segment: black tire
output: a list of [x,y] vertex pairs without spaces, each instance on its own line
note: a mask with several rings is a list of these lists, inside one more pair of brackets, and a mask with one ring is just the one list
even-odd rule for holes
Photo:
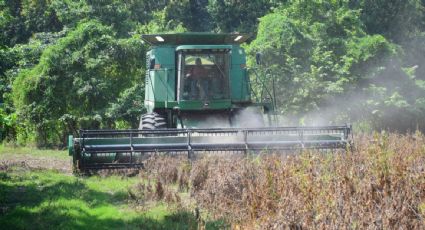
[[165,117],[157,113],[153,112],[154,113],[150,113],[142,115],[140,121],[139,126],[139,130],[146,130],[163,129],[167,128],[167,124],[166,119]]

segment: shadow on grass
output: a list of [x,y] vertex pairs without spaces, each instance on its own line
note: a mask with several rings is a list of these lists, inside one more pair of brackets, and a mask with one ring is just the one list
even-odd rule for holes
[[0,226],[4,229],[197,229],[197,222],[194,216],[189,212],[177,212],[169,214],[163,213],[162,217],[156,219],[134,211],[128,210],[120,210],[120,207],[125,207],[128,195],[124,192],[109,193],[96,191],[89,188],[82,182],[78,180],[66,178],[62,179],[55,177],[57,179],[45,178],[37,178],[37,184],[29,175],[19,176],[12,176],[2,173],[0,180]]

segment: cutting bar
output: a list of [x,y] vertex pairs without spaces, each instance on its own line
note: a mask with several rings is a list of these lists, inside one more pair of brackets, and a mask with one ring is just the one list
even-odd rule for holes
[[197,153],[210,152],[240,152],[245,153],[274,152],[304,149],[348,149],[351,145],[351,125],[343,126],[301,127],[277,127],[255,128],[189,129],[168,129],[146,130],[81,130],[78,138],[70,138],[70,153],[74,159],[74,164],[79,170],[116,167],[142,167],[144,159],[155,153],[187,154],[190,159]]

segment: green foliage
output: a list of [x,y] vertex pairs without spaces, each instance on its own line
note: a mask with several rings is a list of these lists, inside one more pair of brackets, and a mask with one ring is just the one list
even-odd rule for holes
[[[254,53],[259,52],[264,55],[264,64],[272,75],[276,75],[275,81],[280,85],[278,95],[283,95],[278,101],[282,112],[286,114],[297,114],[319,108],[321,102],[333,96],[342,94],[347,88],[350,81],[351,58],[349,54],[350,50],[349,43],[365,33],[357,26],[362,24],[358,21],[357,12],[328,3],[315,2],[307,5],[303,2],[296,2],[265,16],[261,20],[257,37],[247,49],[252,58]],[[370,56],[376,56],[373,52]]]
[[180,1],[158,0],[40,0],[1,0],[0,6],[0,103],[3,107],[2,117],[14,117],[15,122],[5,130],[3,123],[3,136],[18,143],[25,143],[34,140],[41,146],[64,146],[67,134],[74,133],[81,128],[114,128],[137,127],[138,119],[142,110],[145,48],[141,43],[139,35],[147,33],[197,31],[236,32],[258,33],[246,47],[249,55],[249,65],[253,66],[256,52],[262,53],[263,65],[258,71],[265,76],[270,88],[273,81],[277,90],[279,111],[286,116],[308,124],[317,115],[336,124],[349,121],[364,123],[374,129],[391,128],[402,130],[424,128],[425,102],[425,26],[424,1],[418,0],[401,1],[367,0],[320,1],[288,1],[186,0]]
[[0,48],[0,61],[1,59],[0,66],[0,106],[5,102],[4,98],[6,93],[10,91],[10,87],[9,80],[6,76],[6,71],[12,67],[17,60],[16,59],[10,49],[6,48]]
[[167,13],[165,9],[154,13],[153,12],[152,19],[149,23],[139,26],[137,29],[138,33],[144,34],[155,33],[159,33],[184,32],[188,30],[184,27],[182,23],[177,20],[167,20]]
[[379,0],[365,0],[360,3],[362,9],[362,20],[366,26],[367,32],[373,34],[380,34],[384,35],[391,40],[399,43],[413,36],[416,36],[418,30],[425,30],[424,13],[424,6],[422,0],[395,0],[391,1]]
[[264,15],[270,11],[271,7],[277,5],[275,1],[261,0],[246,1],[230,0],[210,0],[207,7],[208,12],[213,22],[212,25],[214,30],[220,32],[242,32],[251,33],[255,32],[258,22],[257,23],[258,18]]
[[130,124],[126,127],[124,127],[121,124],[121,128],[130,128],[137,129],[139,124],[139,119],[141,115],[145,111],[143,106],[144,102],[144,85],[140,84],[137,84],[132,87],[122,92],[116,103],[112,103],[107,113],[107,117],[111,120],[116,122],[127,122]]
[[90,7],[86,1],[74,0],[53,0],[52,2],[51,0],[51,5],[55,10],[56,15],[59,21],[64,25],[68,27],[72,27],[76,25],[79,21],[88,17],[92,11],[91,7]]
[[[303,122],[310,120],[314,125],[318,117],[323,117],[330,122],[341,122],[371,120],[373,128],[378,129],[387,128],[401,130],[420,128],[424,128],[425,124],[419,119],[425,115],[420,106],[425,93],[421,87],[421,81],[415,78],[416,68],[412,67],[404,67],[406,55],[402,46],[392,44],[384,35],[368,35],[361,16],[364,11],[360,11],[349,2],[341,1],[324,2],[320,1],[294,1],[283,6],[261,18],[257,38],[247,47],[251,58],[249,62],[253,65],[255,53],[259,52],[263,54],[263,75],[275,78],[277,95],[282,95],[277,100],[279,111],[287,116],[300,117]],[[425,60],[425,56],[418,59]],[[307,114],[306,119],[302,116]]]
[[0,142],[4,140],[5,139],[7,140],[12,138],[13,140],[13,136],[16,135],[16,131],[15,129],[17,125],[17,117],[15,113],[9,114],[8,115],[0,105]]
[[63,26],[59,20],[51,0],[42,0],[38,1],[26,0],[3,0],[0,4],[2,6],[0,12],[1,17],[0,28],[0,42],[1,46],[12,46],[16,44],[25,42],[36,32],[47,32],[60,31]]
[[170,1],[164,9],[165,13],[166,21],[171,21],[175,20],[176,21],[181,22],[188,31],[209,31],[211,26],[211,20],[210,16],[207,11],[206,7],[208,3],[208,0],[183,0],[179,1]]
[[116,32],[118,36],[128,36],[127,32],[131,30],[134,25],[130,18],[130,10],[129,7],[131,6],[122,1],[118,0],[87,0],[87,2],[90,6],[91,12],[90,11],[91,17],[89,18],[93,18],[98,20],[104,24],[112,27]]
[[[65,140],[66,134],[74,132],[80,128],[97,128],[109,125],[105,118],[105,108],[118,97],[121,91],[131,86],[138,76],[144,74],[139,70],[142,66],[144,49],[140,41],[135,38],[116,40],[110,27],[105,26],[96,21],[88,21],[78,25],[75,30],[69,32],[65,37],[60,39],[53,45],[44,50],[40,58],[40,62],[32,69],[20,72],[13,85],[13,96],[18,114],[34,127],[40,138],[39,145],[54,144],[59,139]],[[51,135],[52,131],[57,137]]]

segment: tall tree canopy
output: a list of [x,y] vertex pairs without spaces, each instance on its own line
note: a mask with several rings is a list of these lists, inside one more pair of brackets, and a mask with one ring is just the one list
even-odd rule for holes
[[[401,18],[405,13],[408,20],[419,20],[421,11],[411,6],[420,6],[419,1],[398,2],[388,5],[378,1],[365,1],[355,7],[348,1],[294,1],[261,18],[257,38],[248,46],[251,59],[256,52],[263,53],[265,67],[276,77],[278,95],[283,95],[278,102],[281,113],[298,117],[305,116],[311,123],[351,121],[363,121],[370,122],[374,128],[388,128],[400,130],[413,130],[418,127],[425,128],[425,124],[421,119],[425,114],[423,103],[425,96],[422,80],[424,75],[418,67],[424,65],[417,62],[425,60],[423,53],[413,52],[411,42],[391,43],[397,36],[390,30],[369,32],[374,26],[370,24],[374,17],[379,17],[372,8],[366,9],[373,13],[366,15],[361,7],[373,5],[385,12],[397,14]],[[406,39],[416,43],[423,40],[423,32],[418,24],[414,30],[412,26],[400,31]],[[376,20],[389,20],[385,17]],[[403,8],[404,12],[397,12]],[[361,20],[367,16],[367,20]],[[399,22],[393,26],[399,26]],[[393,33],[395,37],[389,36]]]
[[[39,63],[30,70],[21,71],[15,80],[13,86],[13,99],[20,116],[35,126],[41,137],[57,128],[58,122],[63,121],[67,126],[70,122],[78,124],[76,128],[90,128],[99,127],[105,117],[106,110],[111,102],[115,101],[121,92],[137,83],[136,78],[140,75],[144,57],[144,49],[139,38],[115,39],[113,30],[109,27],[103,25],[97,21],[87,21],[77,25],[75,29],[69,32],[54,44],[45,49],[40,57]],[[47,130],[50,126],[52,130]]]
[[[379,129],[413,130],[418,127],[424,131],[425,101],[425,9],[423,0],[334,0],[330,1],[314,0],[258,0],[250,1],[228,0],[63,0],[0,0],[0,139],[22,143],[36,142],[41,146],[59,146],[64,144],[66,135],[80,128],[121,128],[136,127],[139,115],[144,111],[143,104],[146,45],[141,43],[140,34],[179,31],[244,32],[254,35],[245,46],[249,55],[249,65],[268,79],[274,77],[279,112],[284,116],[302,123],[328,123],[355,122],[358,126]],[[262,53],[263,63],[260,67],[254,64],[255,54]]]

